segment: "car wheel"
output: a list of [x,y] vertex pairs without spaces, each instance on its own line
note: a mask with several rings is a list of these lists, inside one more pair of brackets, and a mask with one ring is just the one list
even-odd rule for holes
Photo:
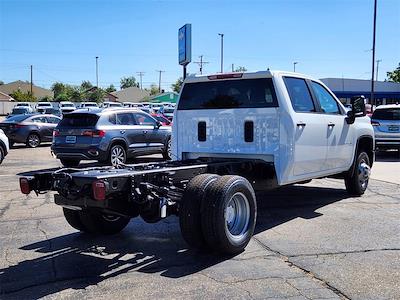
[[163,153],[163,158],[169,160],[172,158],[171,145],[171,138],[169,138],[166,144],[165,149]]
[[240,176],[227,175],[221,177],[210,183],[206,190],[204,200],[204,210],[202,213],[202,226],[204,237],[208,245],[211,249],[221,253],[230,254],[236,254],[243,251],[249,242],[254,232],[256,220],[257,208],[255,193],[250,183],[244,178]]
[[369,158],[366,152],[360,151],[356,157],[355,166],[353,172],[345,177],[345,183],[346,189],[350,195],[361,196],[366,190],[368,185],[370,173],[370,163]]
[[68,208],[63,208],[63,213],[65,218],[69,225],[76,229],[80,231],[86,231],[86,228],[80,220],[79,211],[67,209]]
[[77,167],[79,165],[80,161],[81,160],[67,159],[60,159],[61,164],[65,167],[70,168]]
[[31,148],[35,148],[39,146],[41,142],[40,139],[39,135],[35,133],[32,133],[28,135],[27,142],[26,141],[27,146]]
[[5,155],[5,153],[4,149],[0,146],[0,165],[4,159]]
[[126,217],[118,216],[110,214],[107,214],[95,211],[88,210],[79,211],[80,222],[81,221],[87,232],[96,234],[100,234],[109,235],[118,233],[124,229],[128,224],[131,218]]
[[110,150],[110,162],[112,166],[116,166],[121,164],[125,164],[127,158],[125,148],[121,145],[120,145],[116,144],[118,145],[113,145]]
[[190,180],[184,192],[179,211],[179,220],[182,236],[189,246],[194,248],[201,249],[208,248],[204,236],[201,223],[201,213],[206,189],[209,184],[219,178],[219,176],[214,174],[201,174]]

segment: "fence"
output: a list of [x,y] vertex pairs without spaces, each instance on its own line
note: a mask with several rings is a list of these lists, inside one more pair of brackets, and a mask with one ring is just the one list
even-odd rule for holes
[[14,107],[16,103],[14,102],[0,101],[0,115],[6,115],[11,112],[13,107]]

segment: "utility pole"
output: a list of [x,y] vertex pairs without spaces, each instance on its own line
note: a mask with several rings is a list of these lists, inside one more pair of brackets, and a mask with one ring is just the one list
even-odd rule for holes
[[200,60],[201,61],[193,62],[199,65],[200,70],[200,74],[202,74],[203,69],[203,65],[206,64],[210,63],[206,61],[203,61],[203,55],[201,55],[199,56]]
[[295,73],[296,71],[296,64],[298,64],[298,62],[293,62],[293,69]]
[[145,73],[146,72],[137,72],[138,76],[139,74],[140,80],[140,88],[142,91],[142,78]]
[[33,97],[33,65],[30,65],[30,92]]
[[379,71],[379,63],[383,60],[379,59],[377,60],[376,61],[377,65],[376,70],[376,80],[374,81],[378,81]]
[[222,33],[218,33],[218,34],[221,38],[221,68],[220,72],[223,73],[223,42],[224,34]]
[[161,93],[161,74],[166,71],[161,70],[157,70],[155,71],[159,72],[159,93]]
[[374,0],[374,10],[373,29],[373,38],[372,57],[372,65],[371,84],[371,100],[370,98],[371,104],[371,111],[373,111],[374,101],[375,103],[374,94],[374,76],[375,58],[375,46],[376,28],[376,18],[377,4],[377,0]]
[[96,83],[97,89],[99,87],[98,80],[98,58],[100,57],[96,56],[95,59],[96,57]]

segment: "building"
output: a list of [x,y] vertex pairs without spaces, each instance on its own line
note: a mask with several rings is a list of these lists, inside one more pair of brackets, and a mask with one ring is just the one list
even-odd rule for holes
[[[325,78],[320,80],[329,87],[335,95],[339,98],[341,102],[345,104],[349,104],[351,97],[360,95],[364,95],[369,104],[371,95],[371,81],[369,80],[354,79],[336,78]],[[389,104],[400,103],[400,83],[389,82],[385,81],[376,81],[374,87],[374,97],[376,105],[385,104]]]
[[113,92],[111,94],[117,97],[119,102],[139,102],[145,98],[148,98],[150,95],[149,91],[143,90],[137,87],[128,87],[130,88],[123,89],[119,91]]
[[[102,100],[105,102],[117,102],[118,97],[114,95],[111,93],[105,92],[105,93]],[[85,91],[87,94],[88,92],[90,93],[97,92],[95,91],[99,88],[95,87],[93,87]]]
[[[9,95],[18,90],[22,92],[26,93],[31,91],[31,86],[29,82],[25,81],[18,80],[18,81],[11,82],[6,84],[0,85],[0,92],[4,93],[8,95]],[[32,86],[33,96],[35,97],[40,100],[40,99],[45,97],[49,97],[53,98],[55,96],[54,95],[53,91],[34,85]]]
[[13,98],[7,94],[6,94],[2,92],[0,92],[0,101],[6,101],[4,102],[14,101],[14,98]]
[[175,92],[164,92],[150,97],[149,102],[153,102],[160,103],[165,102],[176,103],[179,97],[179,94]]

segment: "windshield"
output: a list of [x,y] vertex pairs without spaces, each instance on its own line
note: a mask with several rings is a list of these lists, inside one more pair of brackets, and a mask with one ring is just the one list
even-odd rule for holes
[[95,126],[99,118],[100,117],[94,114],[90,114],[84,113],[85,114],[72,113],[74,114],[69,114],[65,115],[63,119],[60,122],[58,127],[83,127],[81,128],[91,127]]
[[224,81],[210,81],[185,84],[178,105],[178,110],[205,109],[247,108],[274,107],[278,106],[272,82],[272,79],[260,78],[262,79],[222,80]]
[[40,107],[48,107],[52,105],[49,103],[38,103],[39,104],[36,106]]
[[6,122],[20,122],[25,120],[32,115],[26,115],[20,114],[22,115],[18,115],[12,116],[7,119],[6,118]]
[[23,108],[15,108],[13,109],[11,114],[23,114],[27,112],[27,109]]
[[111,103],[110,102],[109,107],[121,107],[122,105],[118,103]]
[[25,106],[23,107],[29,106],[29,104],[23,103],[19,103],[15,105],[17,106],[15,107],[20,107]]
[[385,120],[395,120],[399,121],[400,119],[400,108],[390,108],[386,109],[376,109],[373,114],[372,117],[372,119]]
[[72,104],[61,104],[61,107],[74,107],[74,104],[70,103]]
[[84,106],[82,107],[97,107],[97,104],[93,103],[87,103],[82,105]]
[[174,108],[164,108],[164,113],[173,113],[174,112]]

